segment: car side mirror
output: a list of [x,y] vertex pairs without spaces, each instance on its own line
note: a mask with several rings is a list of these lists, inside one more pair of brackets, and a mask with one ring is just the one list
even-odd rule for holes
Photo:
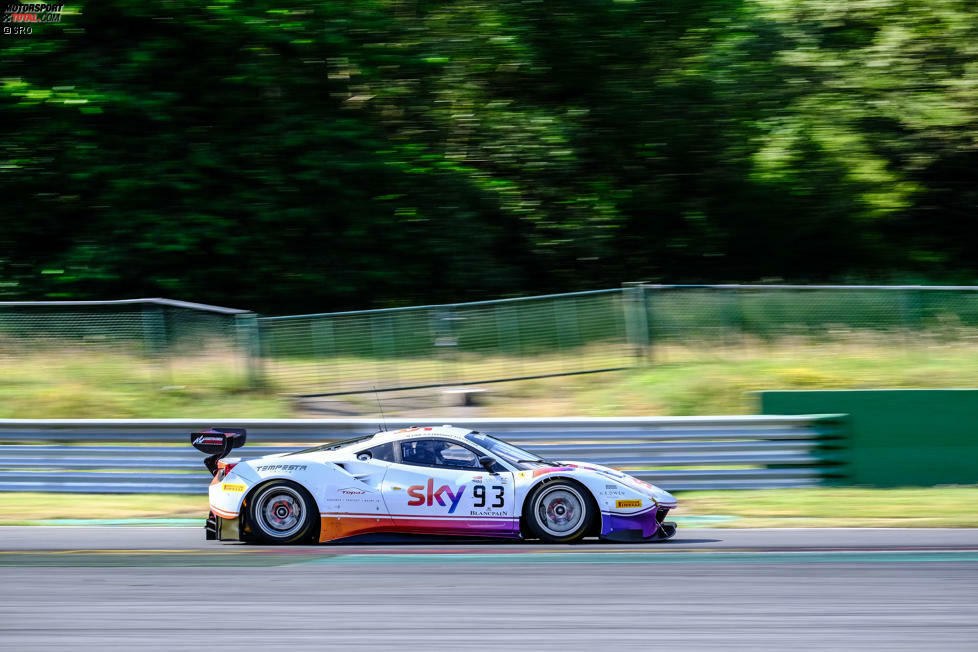
[[479,462],[488,472],[493,472],[493,468],[497,463],[496,458],[489,456],[479,456]]

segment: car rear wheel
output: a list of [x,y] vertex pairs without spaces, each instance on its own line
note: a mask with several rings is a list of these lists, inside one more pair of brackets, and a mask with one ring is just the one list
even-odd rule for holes
[[536,537],[551,543],[567,543],[581,540],[588,533],[595,518],[595,510],[592,499],[586,489],[574,482],[560,480],[542,484],[535,488],[528,498],[524,506],[524,519],[529,529]]
[[291,482],[278,480],[264,485],[249,499],[248,515],[252,533],[260,543],[281,544],[302,542],[312,538],[314,528],[319,522],[318,510],[310,494],[300,486]]

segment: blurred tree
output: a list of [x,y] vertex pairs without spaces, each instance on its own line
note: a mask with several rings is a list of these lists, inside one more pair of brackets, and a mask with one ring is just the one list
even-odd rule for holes
[[801,281],[908,274],[972,279],[978,270],[975,244],[978,6],[957,0],[677,0],[671,2],[592,0],[564,3],[515,0],[291,2],[221,0],[211,5],[169,0],[151,6],[126,0],[106,0],[70,8],[61,25],[39,25],[31,36],[5,37],[2,52],[0,175],[6,210],[0,224],[0,296],[7,298],[101,298],[160,295],[284,312],[446,301],[616,285],[622,280],[747,281],[773,276]]

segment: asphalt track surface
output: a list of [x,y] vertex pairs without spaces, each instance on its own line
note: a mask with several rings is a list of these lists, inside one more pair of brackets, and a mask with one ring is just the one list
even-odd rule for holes
[[673,541],[658,544],[553,546],[530,543],[427,542],[274,548],[203,541],[201,528],[56,527],[0,527],[0,650],[183,650],[217,648],[235,650],[377,649],[392,650],[626,650],[671,649],[978,650],[978,530],[868,529],[753,530],[681,529]]

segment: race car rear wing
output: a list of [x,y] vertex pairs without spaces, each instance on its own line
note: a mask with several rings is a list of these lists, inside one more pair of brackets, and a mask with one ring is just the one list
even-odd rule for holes
[[212,475],[217,475],[217,461],[226,456],[233,448],[239,448],[246,443],[246,429],[240,428],[212,428],[206,431],[194,432],[190,434],[190,440],[193,446],[202,452],[210,455],[203,462]]

